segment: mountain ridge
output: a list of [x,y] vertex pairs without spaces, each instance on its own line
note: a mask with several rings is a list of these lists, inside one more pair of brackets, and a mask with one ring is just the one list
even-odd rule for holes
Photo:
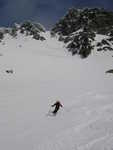
[[[57,22],[53,28],[52,27],[51,33],[53,36],[57,34],[59,35],[59,40],[65,42],[68,49],[72,54],[73,55],[78,54],[83,58],[87,58],[94,48],[95,47],[97,47],[97,51],[104,51],[108,50],[112,51],[113,49],[113,12],[104,10],[105,9],[97,8],[90,8],[80,9],[72,8],[71,10],[70,8],[66,15]],[[109,37],[107,39],[103,38],[97,45],[92,45],[92,44],[95,40],[95,38],[97,34],[103,35]]]
[[27,36],[32,36],[33,39],[40,40],[42,41],[46,39],[42,36],[41,37],[41,33],[46,31],[44,27],[39,23],[28,21],[24,21],[23,23],[19,24],[15,23],[12,27],[8,28],[2,28],[4,27],[0,28],[0,40],[2,40],[4,38],[5,34],[8,34],[11,35],[14,39],[18,34],[19,33],[23,34]]
[[[51,37],[55,37],[56,36],[59,41],[63,42],[67,50],[73,55],[77,54],[78,55],[82,58],[86,58],[91,54],[93,50],[106,52],[104,51],[113,51],[113,12],[105,10],[106,9],[100,8],[85,8],[81,9],[71,8],[66,14],[65,16],[60,19],[59,20],[53,27],[50,32],[51,32]],[[14,38],[16,38],[18,34],[18,33],[22,34],[26,36],[31,36],[33,39],[43,41],[47,39],[43,36],[46,31],[45,27],[39,23],[34,22],[30,21],[26,21],[20,24],[15,23],[12,27],[8,28],[0,28],[0,41],[2,41],[3,40],[5,35],[8,34]],[[97,37],[101,37],[101,40],[97,41]]]

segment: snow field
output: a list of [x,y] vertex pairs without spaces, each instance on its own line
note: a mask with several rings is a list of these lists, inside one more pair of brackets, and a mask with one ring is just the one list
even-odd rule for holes
[[[63,43],[57,41],[57,39],[51,39],[49,32],[45,32],[45,36],[47,40],[42,42],[33,40],[32,38],[18,35],[17,39],[11,39],[11,37],[7,36],[4,41],[5,45],[0,44],[0,53],[4,54],[0,58],[0,99],[0,149],[5,150],[54,150],[106,150],[113,150],[113,92],[113,78],[112,74],[105,74],[106,70],[112,69],[113,59],[111,53],[105,53],[93,54],[86,59],[81,60],[78,56],[72,57],[63,46]],[[51,109],[50,107],[57,99],[61,101],[64,106],[59,112],[56,117],[47,116],[48,111]],[[8,74],[4,71],[8,69],[14,69],[14,74]]]

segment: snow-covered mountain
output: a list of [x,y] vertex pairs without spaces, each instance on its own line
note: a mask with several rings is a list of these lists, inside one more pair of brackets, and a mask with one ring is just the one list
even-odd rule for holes
[[39,23],[37,23],[29,21],[26,21],[20,24],[15,23],[13,27],[7,28],[4,27],[0,28],[0,38],[1,42],[3,40],[5,35],[8,34],[14,38],[16,38],[20,33],[26,35],[26,36],[30,36],[34,39],[43,41],[44,40],[46,39],[40,34],[46,31],[44,27]]
[[[57,40],[57,38],[51,38],[50,32],[46,32],[42,35],[46,40],[42,41],[36,40],[29,36],[19,33],[17,37],[13,38],[8,34],[6,34],[3,40],[0,44],[0,119],[0,150],[50,150],[103,150],[107,149],[112,150],[113,146],[113,75],[104,73],[109,69],[113,69],[113,62],[112,51],[106,52],[98,52],[94,51],[87,59],[81,59],[77,56],[73,57],[67,51],[63,43]],[[46,114],[51,110],[51,106],[56,100],[60,100],[63,106],[55,117],[49,116]],[[101,35],[96,38],[101,40]]]
[[[53,28],[51,32],[52,35],[58,34],[60,36],[59,39],[60,41],[64,41],[69,51],[72,52],[72,55],[79,54],[82,58],[86,58],[92,51],[92,50],[96,48],[97,51],[113,51],[113,12],[105,11],[107,10],[96,8],[90,9],[88,8],[84,9],[80,9],[72,8],[74,9],[70,9],[64,17],[59,20]],[[96,40],[98,35],[103,35],[100,42],[97,41]],[[96,45],[95,42],[95,40],[96,41]]]
[[[67,50],[64,42],[58,41],[58,37],[51,37],[51,32],[40,29],[40,33],[35,27],[36,32],[39,36],[38,40],[33,38],[34,25],[29,27],[24,24],[24,27],[16,24],[14,30],[11,28],[2,28],[3,37],[0,43],[0,150],[113,150],[113,73],[113,51],[97,51],[97,47],[94,47],[94,49],[86,59],[82,59],[77,55],[73,57]],[[53,110],[51,105],[58,100],[61,102],[63,106],[55,117],[47,114]],[[92,39],[91,32],[87,36],[91,36],[92,44],[96,45],[104,39],[107,40],[109,35],[96,34]],[[82,30],[77,30],[76,34],[72,33],[72,37],[76,35],[81,35]],[[13,37],[11,33],[15,33]],[[41,36],[44,40],[40,39]],[[112,43],[106,41],[110,44]]]
[[[96,8],[88,9],[90,8],[80,9],[73,8],[68,11],[66,15],[58,21],[51,30],[51,35],[52,37],[57,36],[58,40],[65,43],[65,45],[64,45],[68,50],[73,55],[77,54],[84,58],[88,57],[93,51],[93,50],[100,51],[113,51],[113,12],[107,11],[103,9]],[[39,23],[28,21],[26,21],[20,24],[14,24],[13,27],[7,28],[0,28],[0,40],[1,42],[4,38],[6,34],[8,34],[14,38],[17,38],[18,34],[22,34],[27,36],[31,36],[33,39],[42,41],[46,40],[43,33],[47,30]]]

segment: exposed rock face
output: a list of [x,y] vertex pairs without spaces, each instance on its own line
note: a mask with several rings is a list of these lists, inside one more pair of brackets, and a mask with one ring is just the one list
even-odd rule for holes
[[[59,21],[53,28],[51,32],[52,35],[58,34],[59,35],[59,39],[60,41],[64,41],[64,43],[66,43],[68,50],[72,52],[72,55],[77,54],[78,54],[83,58],[87,57],[91,52],[95,46],[97,46],[97,49],[98,51],[103,50],[113,50],[112,46],[110,45],[113,45],[113,12],[109,12],[103,9],[93,8],[95,9],[81,9],[83,10],[72,8],[74,9],[70,9],[66,15],[61,19]],[[96,34],[99,34],[104,35],[110,37],[107,39],[102,39],[102,41],[97,44],[98,45],[92,45],[92,44],[95,39]]]
[[17,24],[15,23],[13,27],[9,28],[1,28],[0,33],[0,39],[3,39],[4,35],[7,33],[11,35],[11,36],[15,38],[18,34],[18,32],[26,35],[27,36],[32,36],[34,39],[43,41],[44,40],[46,39],[40,34],[43,32],[45,32],[45,28],[39,23],[34,23],[30,21],[25,21],[25,22],[21,24]]

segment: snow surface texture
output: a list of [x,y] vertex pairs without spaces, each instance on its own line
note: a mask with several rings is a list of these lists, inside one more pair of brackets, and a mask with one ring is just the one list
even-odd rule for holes
[[[0,45],[0,150],[113,150],[113,74],[105,74],[106,70],[113,69],[113,58],[111,52],[94,52],[86,59],[81,59],[77,56],[72,57],[63,46],[63,43],[59,42],[54,38],[51,39],[49,32],[43,33],[47,40],[42,42],[34,40],[31,38],[20,35],[15,39],[14,39],[7,35]],[[56,100],[60,100],[64,107],[61,109],[55,117],[46,115],[51,108],[50,107]],[[13,70],[13,73],[7,73],[6,70]]]

